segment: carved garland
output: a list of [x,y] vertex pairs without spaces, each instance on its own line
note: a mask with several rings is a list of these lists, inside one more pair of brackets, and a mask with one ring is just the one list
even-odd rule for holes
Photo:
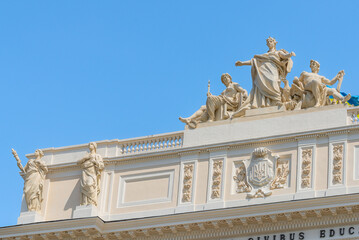
[[233,178],[237,183],[237,188],[236,192],[239,193],[246,192],[250,192],[252,188],[251,187],[247,182],[246,177],[246,169],[245,165],[243,161],[241,161],[240,163],[239,161],[238,167],[236,171],[236,176],[233,177]]
[[311,182],[311,173],[312,157],[312,153],[313,149],[311,148],[307,149],[303,149],[302,152],[302,173],[301,178],[302,176],[302,183],[301,181],[302,188],[310,188]]
[[290,161],[286,160],[281,161],[279,159],[277,163],[276,176],[272,183],[270,188],[273,189],[280,189],[285,187],[289,173],[289,162]]
[[182,194],[183,192],[182,198],[182,202],[191,202],[192,190],[192,186],[193,180],[192,182],[193,176],[194,164],[185,164],[184,167],[183,187]]
[[332,181],[333,185],[340,184],[342,183],[342,176],[343,158],[343,153],[344,145],[342,144],[338,145],[333,145],[333,177]]
[[218,160],[213,162],[213,166],[212,183],[212,193],[211,198],[213,199],[220,198],[221,182],[222,174],[223,160]]

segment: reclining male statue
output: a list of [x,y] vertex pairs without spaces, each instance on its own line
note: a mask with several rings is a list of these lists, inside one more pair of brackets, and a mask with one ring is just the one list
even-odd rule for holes
[[[297,103],[295,109],[301,109],[312,107],[318,107],[327,105],[331,104],[329,98],[331,95],[337,102],[344,103],[351,98],[351,94],[349,94],[344,97],[340,92],[340,88],[344,75],[344,70],[339,71],[337,75],[331,80],[328,79],[318,74],[320,67],[320,63],[312,59],[310,62],[311,73],[303,71],[298,79],[297,76],[293,81],[290,91],[291,98],[291,102],[295,101]],[[339,82],[337,89],[328,87],[327,85],[334,85],[338,80]]]

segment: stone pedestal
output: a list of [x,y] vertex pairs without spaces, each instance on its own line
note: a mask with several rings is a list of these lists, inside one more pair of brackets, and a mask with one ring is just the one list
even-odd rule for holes
[[37,212],[33,211],[29,211],[25,212],[21,212],[19,217],[18,218],[17,224],[26,224],[30,223],[39,222],[43,221],[43,217]]
[[230,120],[217,121],[198,124],[196,129],[185,129],[184,136],[183,147],[189,147],[238,141],[245,141],[249,139],[261,139],[280,135],[287,136],[291,134],[299,134],[305,132],[324,130],[334,128],[338,128],[347,126],[347,108],[343,105],[331,105],[325,107],[305,109],[294,111],[283,111],[284,109],[276,107],[272,107],[248,110],[245,117],[237,118]]
[[77,206],[73,214],[73,218],[82,218],[98,216],[98,211],[96,206],[90,205],[84,205],[82,206]]
[[246,110],[245,115],[245,117],[251,116],[262,115],[274,113],[284,112],[285,111],[285,107],[283,106],[281,107],[277,106],[273,106],[271,107],[262,108],[252,109]]

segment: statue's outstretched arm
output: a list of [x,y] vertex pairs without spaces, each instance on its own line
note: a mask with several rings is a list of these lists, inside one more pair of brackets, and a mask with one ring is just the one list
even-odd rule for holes
[[283,59],[287,59],[293,57],[291,56],[295,56],[297,55],[293,52],[289,53],[284,53],[283,51],[279,51],[278,53],[281,58]]
[[325,85],[330,85],[330,86],[335,84],[338,79],[336,78],[338,77],[335,77],[331,80],[328,79],[324,77],[322,79],[322,83],[327,84]]
[[[339,81],[339,85],[341,85],[341,83],[343,79],[344,74],[344,70],[340,70],[342,71],[339,71],[337,75],[331,80],[327,79],[328,78],[323,77],[322,82],[326,84],[331,86],[335,84],[338,80]],[[340,90],[340,86],[339,87]]]
[[21,172],[26,173],[21,163],[21,161],[19,157],[18,156],[17,152],[13,149],[12,148],[12,153],[14,156],[17,162],[17,164],[19,168],[21,171]]
[[247,60],[249,61],[237,61],[235,64],[235,66],[238,66],[251,65],[251,60]]

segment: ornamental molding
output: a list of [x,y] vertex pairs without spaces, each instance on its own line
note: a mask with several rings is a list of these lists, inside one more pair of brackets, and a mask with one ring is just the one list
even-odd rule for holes
[[177,154],[180,156],[182,156],[193,155],[199,154],[203,151],[199,150],[191,150],[189,151],[182,151]]
[[[98,218],[91,218],[76,220],[66,220],[51,222],[44,222],[21,226],[15,226],[11,229],[12,234],[8,234],[0,229],[0,238],[5,240],[16,239],[83,239],[112,240],[119,239],[123,240],[136,239],[142,240],[147,239],[169,240],[190,239],[217,239],[221,237],[241,237],[251,235],[259,235],[268,232],[294,231],[299,228],[301,229],[325,227],[326,228],[338,225],[346,225],[356,223],[359,217],[359,205],[348,205],[335,207],[296,211],[285,212],[274,214],[269,214],[230,218],[202,221],[194,221],[185,223],[170,225],[157,225],[156,227],[142,228],[144,227],[122,229],[118,231],[118,223],[114,222],[105,222]],[[24,235],[23,232],[29,232]]]
[[249,192],[253,189],[252,188],[248,183],[247,180],[247,176],[246,167],[244,163],[244,161],[239,161],[236,169],[236,173],[234,177],[233,178],[237,184],[236,188],[236,192],[239,193],[245,192]]
[[271,184],[270,189],[279,189],[283,188],[287,185],[288,177],[290,172],[289,167],[289,160],[279,160],[278,158],[277,163],[277,165],[275,178],[273,182]]
[[[307,132],[303,133],[268,137],[264,138],[256,139],[244,140],[236,142],[228,142],[217,144],[193,147],[179,148],[158,150],[160,151],[138,153],[133,155],[129,155],[112,157],[103,157],[105,165],[113,165],[133,163],[133,161],[139,162],[151,160],[155,159],[158,160],[178,157],[178,155],[187,155],[199,153],[214,152],[214,151],[239,149],[278,144],[290,142],[294,142],[309,138],[315,138],[326,137],[330,135],[336,135],[345,134],[353,132],[359,132],[359,125],[350,125],[350,126],[341,127],[345,129],[333,129],[328,131],[328,129],[321,130],[314,132]],[[65,171],[72,168],[76,168],[75,163],[68,163],[64,164],[52,164],[48,165],[49,171]],[[31,157],[33,155],[28,153],[27,157]],[[67,150],[67,148],[61,148],[61,150]],[[76,145],[79,147],[84,147],[81,145]],[[52,148],[48,148],[48,150],[52,150]]]
[[209,152],[215,152],[219,151],[228,150],[230,148],[229,144],[225,144],[227,145],[223,146],[209,148],[205,151]]
[[340,144],[333,144],[333,164],[332,169],[333,167],[332,174],[332,178],[333,176],[332,183],[334,185],[343,184],[343,168],[344,148],[344,144],[342,143]]
[[76,163],[72,163],[70,164],[48,165],[48,172],[49,170],[48,174],[56,173],[61,172],[72,170],[80,170],[80,168]]
[[224,163],[223,159],[219,159],[221,160],[213,160],[212,180],[211,193],[211,199],[217,199],[221,198],[222,178],[223,163]]
[[182,197],[182,203],[188,202],[192,202],[192,198],[193,180],[193,175],[195,166],[194,163],[190,163],[188,164],[184,164],[183,171],[183,178]]
[[313,152],[313,148],[312,147],[310,148],[305,148],[301,150],[302,159],[301,168],[301,187],[302,189],[311,188],[311,184],[312,180],[311,178],[312,170]]

